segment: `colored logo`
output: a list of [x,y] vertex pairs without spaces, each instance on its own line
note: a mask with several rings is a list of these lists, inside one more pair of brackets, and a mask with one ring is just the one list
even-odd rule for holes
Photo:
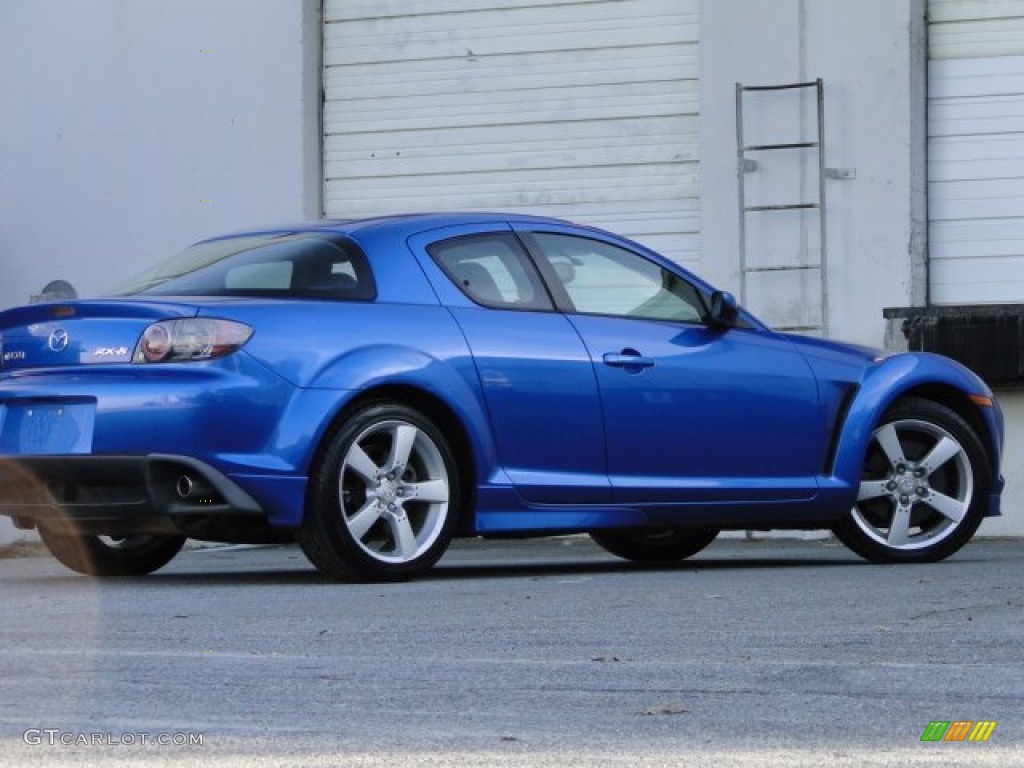
[[67,348],[69,341],[68,331],[61,329],[55,329],[49,336],[47,344],[50,350],[54,352],[62,352]]
[[972,741],[979,742],[988,741],[998,721],[930,721],[919,740],[928,742],[947,741]]

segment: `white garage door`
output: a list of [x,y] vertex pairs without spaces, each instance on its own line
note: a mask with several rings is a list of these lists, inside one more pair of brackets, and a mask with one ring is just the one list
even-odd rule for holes
[[683,263],[698,260],[698,0],[327,0],[325,7],[324,62],[324,153],[325,214],[333,218],[405,211],[490,209],[542,213],[605,226],[635,237]]
[[931,300],[937,304],[1024,303],[1024,0],[930,0],[929,111],[929,240]]

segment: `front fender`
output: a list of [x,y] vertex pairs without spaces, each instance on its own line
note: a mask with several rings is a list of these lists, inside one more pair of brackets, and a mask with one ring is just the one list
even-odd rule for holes
[[[887,410],[897,401],[913,390],[924,387],[944,387],[954,389],[966,396],[992,397],[992,392],[984,382],[967,368],[947,358],[934,354],[912,352],[888,357],[869,367],[861,380],[859,389],[849,408],[838,439],[832,474],[850,490],[852,505],[860,481],[863,461],[869,445],[872,433]],[[1003,435],[1002,415],[995,403],[990,407],[975,406],[988,433],[979,436],[991,452],[994,492],[1002,486],[999,472]]]

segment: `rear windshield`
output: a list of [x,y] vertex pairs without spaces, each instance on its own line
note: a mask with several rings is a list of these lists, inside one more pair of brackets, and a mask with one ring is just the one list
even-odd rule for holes
[[376,297],[373,279],[364,254],[353,242],[345,238],[314,233],[229,238],[197,243],[112,291],[111,295],[240,296],[293,297],[356,300],[371,300]]

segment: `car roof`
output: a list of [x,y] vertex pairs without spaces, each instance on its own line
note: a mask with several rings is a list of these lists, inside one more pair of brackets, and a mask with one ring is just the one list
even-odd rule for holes
[[444,227],[475,223],[500,222],[564,225],[571,225],[571,222],[551,217],[500,212],[478,212],[436,212],[408,213],[351,219],[326,219],[300,222],[289,225],[243,230],[206,239],[205,242],[244,236],[286,234],[305,232],[332,232],[340,234],[354,234],[358,232],[378,232],[392,230],[392,234],[405,237],[418,232]]

